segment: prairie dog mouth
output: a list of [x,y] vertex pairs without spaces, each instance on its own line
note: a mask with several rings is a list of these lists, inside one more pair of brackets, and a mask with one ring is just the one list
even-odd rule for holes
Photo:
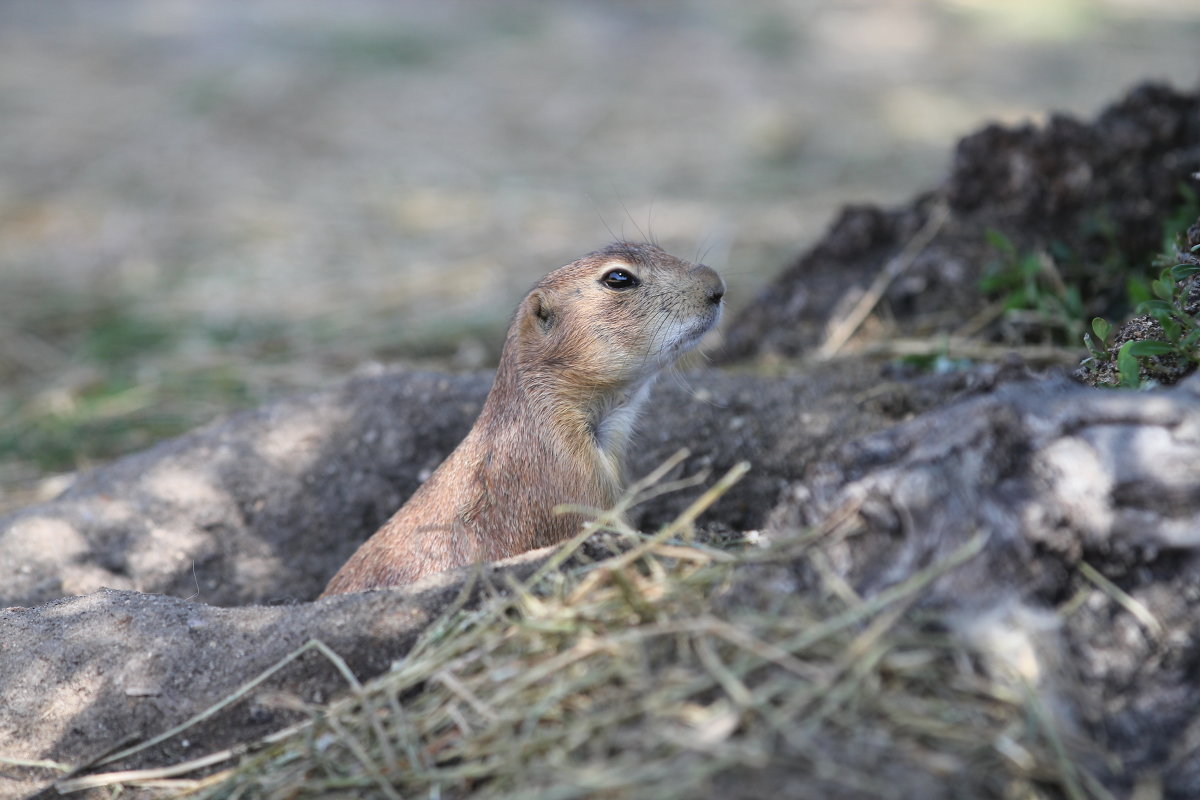
[[695,347],[703,337],[717,326],[722,315],[722,305],[718,305],[702,317],[693,321],[691,325],[686,326],[670,337],[673,341],[664,348],[664,355],[671,357],[681,354]]

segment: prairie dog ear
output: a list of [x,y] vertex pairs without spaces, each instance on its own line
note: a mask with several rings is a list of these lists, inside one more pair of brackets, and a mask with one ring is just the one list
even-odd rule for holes
[[543,332],[547,332],[554,326],[555,316],[549,297],[540,289],[536,289],[527,297],[526,304],[532,322]]

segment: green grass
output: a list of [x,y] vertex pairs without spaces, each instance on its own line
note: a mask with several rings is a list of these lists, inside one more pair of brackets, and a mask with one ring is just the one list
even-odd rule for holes
[[245,406],[253,401],[249,387],[231,368],[218,366],[136,380],[128,370],[117,370],[114,374],[78,388],[31,397],[5,414],[0,425],[0,458],[27,462],[44,472],[52,473],[69,471],[141,449],[161,439],[179,435],[224,410]]
[[13,327],[43,348],[43,358],[6,364],[7,387],[0,400],[0,461],[23,464],[38,472],[65,472],[146,447],[159,439],[179,434],[228,409],[255,402],[254,392],[233,363],[222,363],[214,346],[201,353],[184,354],[199,339],[217,339],[195,320],[171,320],[141,312],[131,299],[116,297],[89,297],[59,291],[32,295],[36,300],[9,318]]
[[313,49],[320,58],[341,69],[410,69],[427,67],[435,63],[453,43],[445,37],[431,30],[414,30],[342,26],[303,35],[301,41]]
[[92,466],[139,450],[240,409],[251,407],[277,395],[327,385],[370,359],[430,362],[443,366],[452,361],[465,341],[477,342],[479,351],[469,365],[487,365],[497,358],[507,313],[482,313],[469,320],[435,320],[416,326],[399,324],[393,319],[351,319],[329,316],[302,320],[262,319],[212,320],[193,315],[161,313],[149,299],[116,294],[68,291],[57,285],[11,285],[0,288],[0,512],[37,499],[37,485],[46,477]]

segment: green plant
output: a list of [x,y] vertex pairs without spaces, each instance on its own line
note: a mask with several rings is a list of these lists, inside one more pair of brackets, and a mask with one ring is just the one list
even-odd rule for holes
[[[1125,268],[1107,274],[1124,278],[1125,301],[1094,310],[1128,321],[1114,343],[1109,340],[1116,327],[1104,316],[1093,317],[1090,330],[1082,335],[1090,355],[1083,363],[1084,368],[1094,373],[1101,372],[1102,383],[1134,389],[1164,380],[1172,381],[1191,371],[1200,360],[1200,335],[1196,318],[1194,277],[1200,270],[1199,247],[1194,247],[1187,253],[1180,253],[1180,242],[1190,225],[1200,217],[1200,195],[1192,187],[1182,184],[1178,187],[1179,201],[1174,211],[1161,223],[1162,249],[1153,264],[1162,268],[1157,276]],[[1103,236],[1109,235],[1102,224],[1097,230]],[[1129,328],[1140,317],[1139,330]],[[1106,260],[1104,269],[1113,266]]]
[[[1107,345],[1109,335],[1112,329],[1111,323],[1100,317],[1094,317],[1091,322],[1092,331],[1084,333],[1083,337],[1085,345],[1091,355],[1091,359],[1098,362],[1105,360],[1109,357],[1109,351]],[[1091,334],[1095,333],[1095,339]]]
[[[1126,319],[1148,303],[1167,300],[1162,275],[1157,282],[1150,275],[1132,265],[1108,207],[1102,205],[1085,215],[1069,240],[1077,243],[1073,247],[1062,241],[1051,241],[1030,252],[1022,252],[1008,237],[996,230],[986,231],[985,238],[997,256],[980,283],[981,291],[1000,298],[1008,338],[1024,343],[1036,338],[1057,343],[1079,342],[1081,335],[1095,363],[1111,358],[1107,344],[1112,328],[1105,319]],[[1162,250],[1153,263],[1179,271],[1176,266],[1179,238],[1200,215],[1200,194],[1186,184],[1178,187],[1178,202],[1161,226]],[[1163,355],[1152,345],[1128,350],[1126,359]],[[1096,314],[1089,332],[1085,321]],[[1096,320],[1100,320],[1102,331],[1097,328]]]
[[[1200,245],[1195,245],[1185,259],[1162,269],[1157,278],[1149,283],[1153,297],[1142,301],[1136,307],[1136,314],[1152,318],[1161,332],[1161,338],[1124,341],[1116,353],[1117,386],[1135,388],[1143,385],[1142,373],[1162,373],[1162,358],[1170,358],[1172,364],[1181,364],[1189,369],[1200,362],[1200,322],[1196,317],[1193,296],[1196,292],[1196,277],[1200,272]],[[1102,362],[1112,357],[1107,342],[1113,326],[1105,319],[1099,317],[1092,319],[1092,334],[1084,333],[1084,342],[1095,362]]]
[[1165,264],[1173,261],[1179,237],[1200,217],[1200,195],[1192,187],[1181,183],[1178,189],[1181,199],[1180,204],[1164,222],[1162,232],[1161,263]]
[[1065,281],[1054,258],[1046,251],[1033,251],[1022,254],[1008,237],[993,228],[985,233],[986,240],[999,256],[981,280],[980,287],[984,293],[1001,296],[1006,321],[1029,334],[1036,332],[1055,341],[1074,341],[1083,332],[1085,313],[1078,283]]

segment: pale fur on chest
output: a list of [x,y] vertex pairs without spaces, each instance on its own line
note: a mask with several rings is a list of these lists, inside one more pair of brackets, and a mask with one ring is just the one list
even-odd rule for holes
[[630,390],[600,405],[594,413],[591,429],[597,459],[619,490],[623,483],[624,461],[630,439],[635,430],[639,416],[646,403],[655,378],[652,374]]

